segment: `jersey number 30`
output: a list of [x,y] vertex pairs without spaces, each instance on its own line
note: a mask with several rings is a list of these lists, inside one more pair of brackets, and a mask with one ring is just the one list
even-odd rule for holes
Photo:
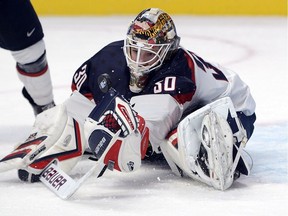
[[158,93],[165,92],[173,91],[175,90],[176,82],[176,77],[167,77],[163,80],[155,83],[154,89],[154,93]]
[[80,89],[82,85],[85,81],[87,78],[86,70],[87,66],[88,65],[84,65],[81,69],[80,71],[76,72],[73,78],[76,85],[77,90],[81,90]]

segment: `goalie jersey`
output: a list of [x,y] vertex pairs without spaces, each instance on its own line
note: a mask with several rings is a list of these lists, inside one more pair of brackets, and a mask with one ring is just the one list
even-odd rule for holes
[[[174,55],[163,63],[160,68],[150,73],[148,80],[143,90],[137,94],[130,91],[129,86],[130,74],[123,51],[124,40],[113,42],[106,46],[85,62],[78,68],[73,77],[72,84],[72,91],[76,90],[91,100],[98,104],[104,95],[99,88],[97,79],[102,74],[106,73],[110,75],[112,86],[129,101],[135,96],[142,96],[154,94],[167,94],[172,96],[178,104],[178,112],[172,111],[172,114],[167,114],[170,122],[166,129],[162,124],[161,128],[166,132],[157,138],[161,139],[165,138],[165,133],[169,131],[179,123],[179,120],[196,109],[223,97],[230,97],[238,114],[246,116],[250,116],[254,115],[255,109],[255,103],[250,93],[249,87],[243,82],[237,74],[218,65],[210,63],[193,53],[180,47]],[[160,107],[166,113],[167,109],[159,100],[158,104],[150,104],[151,115],[153,115],[153,110]],[[253,128],[247,128],[248,137],[252,134]],[[175,114],[179,115],[175,117],[170,117]]]

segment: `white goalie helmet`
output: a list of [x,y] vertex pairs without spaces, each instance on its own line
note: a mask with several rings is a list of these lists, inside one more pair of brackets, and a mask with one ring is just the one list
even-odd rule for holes
[[151,8],[144,10],[133,20],[128,29],[127,36],[124,45],[124,52],[128,66],[130,70],[130,90],[136,93],[140,92],[144,87],[149,73],[160,67],[166,59],[168,59],[174,51],[178,49],[180,39],[177,35],[176,29],[173,21],[169,15],[163,11],[157,8]]

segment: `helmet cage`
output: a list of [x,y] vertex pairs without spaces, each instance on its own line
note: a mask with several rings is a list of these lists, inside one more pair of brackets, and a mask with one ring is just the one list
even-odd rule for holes
[[[163,63],[169,50],[170,50],[171,45],[170,43],[158,44],[150,44],[145,41],[136,40],[134,39],[129,35],[128,35],[125,41],[124,47],[124,51],[127,63],[127,65],[136,76],[142,76],[160,67]],[[141,61],[140,56],[145,52],[151,54],[151,58],[144,60],[146,61]],[[131,55],[133,49],[134,50],[135,50],[137,54],[135,59],[133,59]]]

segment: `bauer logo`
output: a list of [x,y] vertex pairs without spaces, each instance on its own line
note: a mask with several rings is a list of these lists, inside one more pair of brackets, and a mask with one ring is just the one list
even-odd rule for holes
[[67,181],[68,180],[55,169],[52,167],[50,167],[42,173],[41,177],[43,177],[46,182],[47,183],[51,186],[57,190],[59,190]]

